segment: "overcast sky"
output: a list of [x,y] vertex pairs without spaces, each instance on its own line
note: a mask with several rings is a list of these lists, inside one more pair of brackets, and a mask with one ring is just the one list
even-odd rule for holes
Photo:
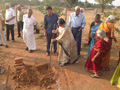
[[[115,0],[113,3],[113,5],[118,6],[120,6],[120,0]],[[93,3],[95,3],[95,0],[88,0],[88,2]],[[86,0],[82,0],[80,1],[84,1]]]

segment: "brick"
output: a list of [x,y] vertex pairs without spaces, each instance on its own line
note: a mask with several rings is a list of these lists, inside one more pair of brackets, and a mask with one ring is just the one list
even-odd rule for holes
[[15,64],[23,63],[23,58],[15,58]]
[[19,66],[15,67],[17,69],[15,70],[20,70],[26,67],[23,66]]
[[19,64],[15,64],[14,67],[20,66],[24,66],[24,63],[17,63]]

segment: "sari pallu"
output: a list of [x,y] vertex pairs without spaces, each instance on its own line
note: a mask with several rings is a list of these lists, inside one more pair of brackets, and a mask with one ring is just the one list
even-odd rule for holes
[[107,69],[109,66],[110,57],[111,53],[111,48],[112,42],[111,33],[114,33],[114,24],[113,23],[109,23],[109,25],[107,22],[103,22],[100,26],[98,30],[102,30],[106,32],[106,35],[109,39],[109,43],[108,41],[109,45],[108,43],[109,50],[107,54],[102,60],[101,64],[101,68],[105,69],[103,68]]
[[[88,57],[87,61],[85,65],[85,68],[89,70],[95,72],[93,73],[100,71],[101,67],[100,66],[102,58],[106,55],[109,50],[108,45],[109,43],[103,40],[104,39],[99,39],[95,44],[92,49]],[[94,62],[91,61],[93,58],[98,52],[97,50],[96,52],[96,49],[102,52],[95,60]]]
[[59,35],[56,39],[59,45],[59,57],[58,55],[59,62],[64,64],[70,62],[68,63],[73,63],[74,61],[78,59],[77,50],[77,46],[76,48],[77,44],[76,46],[76,41],[75,41],[70,28],[66,25],[65,27],[59,27]]
[[108,37],[109,41],[108,42],[108,46],[109,50],[105,57],[102,59],[101,64],[101,68],[108,68],[110,60],[111,50],[112,42],[111,33],[107,32],[106,35]]
[[96,25],[92,27],[91,28],[90,38],[88,51],[88,57],[90,53],[93,46],[94,46],[95,42],[94,37],[95,39],[96,34],[96,30],[97,31],[99,27],[102,22],[103,21],[99,21],[101,22]]

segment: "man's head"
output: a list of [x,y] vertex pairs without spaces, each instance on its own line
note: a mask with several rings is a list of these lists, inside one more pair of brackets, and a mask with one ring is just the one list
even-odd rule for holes
[[52,13],[52,7],[51,6],[47,6],[47,8],[46,9],[48,14],[51,15]]
[[32,15],[33,13],[33,10],[32,9],[28,9],[27,11],[29,19]]
[[65,20],[61,18],[58,20],[58,24],[60,27],[64,27],[65,25]]
[[19,4],[18,3],[17,8],[20,12],[21,8],[21,5]]
[[5,3],[5,8],[8,9],[10,8],[10,4],[9,3]]
[[101,16],[100,14],[96,14],[95,17],[95,22],[98,23],[100,22]]
[[75,9],[76,15],[79,15],[80,11],[80,7],[78,6],[76,6]]
[[84,8],[80,8],[80,12],[83,13],[84,12]]

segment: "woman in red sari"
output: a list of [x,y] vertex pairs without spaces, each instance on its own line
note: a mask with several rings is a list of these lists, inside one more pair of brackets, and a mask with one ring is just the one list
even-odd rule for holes
[[91,75],[91,77],[95,78],[99,78],[100,77],[99,73],[101,68],[100,65],[102,58],[105,57],[105,56],[109,50],[108,44],[109,46],[108,40],[110,40],[106,37],[106,33],[102,30],[98,30],[97,32],[97,36],[98,40],[93,47],[90,54],[89,55],[87,61],[85,65],[85,68],[91,71],[93,71],[91,72],[95,74]]

